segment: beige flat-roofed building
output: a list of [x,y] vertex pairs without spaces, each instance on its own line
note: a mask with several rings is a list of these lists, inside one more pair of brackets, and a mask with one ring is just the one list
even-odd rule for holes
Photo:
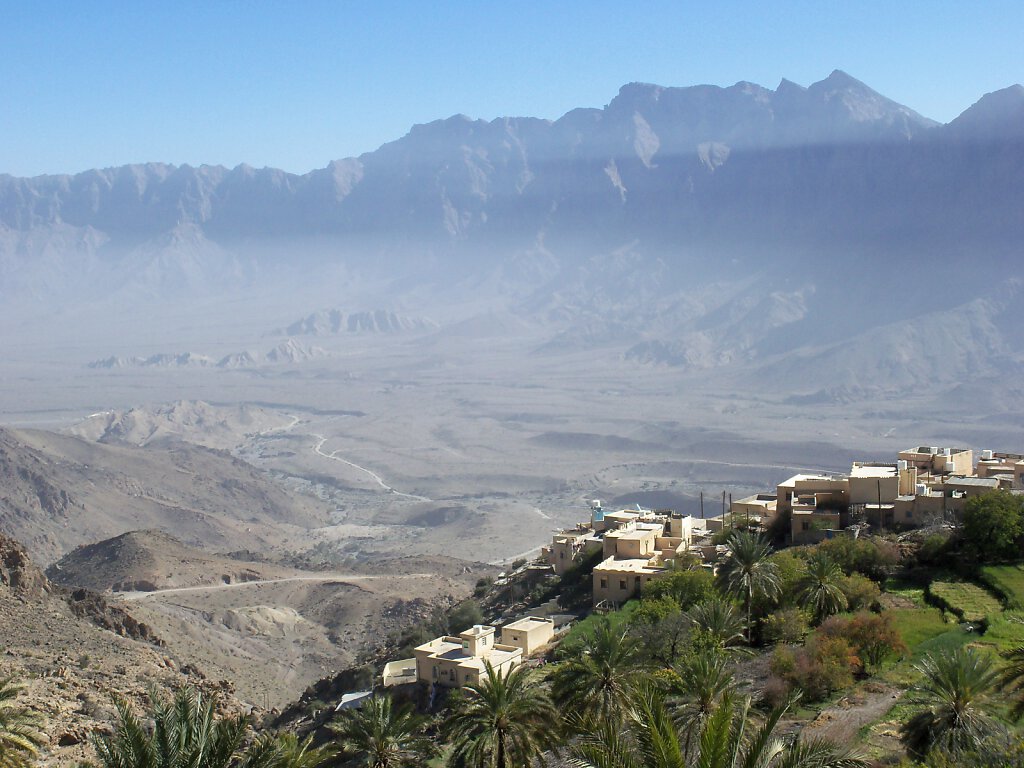
[[666,569],[661,566],[653,565],[649,559],[616,559],[612,556],[594,568],[593,575],[593,601],[595,605],[604,601],[620,604],[640,594],[642,586],[653,578],[664,573]]
[[934,446],[918,446],[898,453],[898,460],[907,462],[908,466],[916,468],[920,474],[943,475],[955,474],[960,475],[970,475],[974,471],[972,450],[963,448],[946,448]]
[[521,663],[523,652],[521,648],[495,642],[495,627],[477,624],[456,637],[451,636],[439,637],[414,649],[417,680],[447,687],[460,687],[464,685],[479,683],[487,662],[498,672],[503,673]]
[[528,656],[549,643],[554,635],[554,621],[549,618],[527,617],[513,622],[503,627],[501,631],[501,640],[503,644],[520,648],[524,656]]
[[883,504],[893,504],[899,493],[900,481],[898,464],[864,463],[857,462],[853,464],[848,480],[850,505]]
[[657,539],[662,536],[665,524],[636,522],[619,529],[607,531],[604,536],[604,556],[625,559],[649,558],[655,554]]
[[563,575],[579,561],[583,555],[589,552],[601,549],[602,541],[589,528],[567,530],[553,536],[551,545],[542,549],[542,553],[548,564],[552,566],[554,573],[559,576]]
[[816,474],[797,474],[778,485],[776,495],[777,499],[776,506],[778,512],[792,511],[794,505],[798,503],[798,499],[802,499],[801,503],[806,504],[808,499],[817,499],[819,503],[827,503],[841,506],[849,503],[849,487],[847,478]]
[[[728,523],[733,527],[749,523],[758,525],[763,528],[770,526],[777,513],[777,495],[761,493],[746,497],[732,503],[728,517]],[[726,522],[719,517],[717,529],[721,529]]]

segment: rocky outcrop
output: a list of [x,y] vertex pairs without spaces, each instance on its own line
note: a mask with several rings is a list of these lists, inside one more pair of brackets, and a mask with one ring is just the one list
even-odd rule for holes
[[14,540],[0,534],[0,584],[6,587],[16,595],[37,598],[52,592],[53,588],[49,581],[42,572],[33,564],[24,547]]

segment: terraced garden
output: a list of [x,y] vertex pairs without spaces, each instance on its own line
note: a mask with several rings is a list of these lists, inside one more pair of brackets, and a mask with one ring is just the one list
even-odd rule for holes
[[974,623],[984,621],[988,616],[1001,613],[1003,609],[1003,603],[985,588],[971,582],[932,581],[927,592],[945,608],[958,616],[961,620]]

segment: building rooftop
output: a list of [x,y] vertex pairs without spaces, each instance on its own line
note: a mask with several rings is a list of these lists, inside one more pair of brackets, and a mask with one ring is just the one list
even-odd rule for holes
[[792,487],[798,482],[811,480],[832,481],[837,479],[836,477],[823,474],[796,474],[785,481],[779,484],[779,487]]
[[459,638],[465,638],[480,637],[485,635],[492,634],[496,631],[493,626],[485,625],[474,625],[474,626],[460,633]]
[[551,619],[546,619],[534,617],[525,617],[510,623],[504,626],[502,630],[520,630],[527,631],[537,626],[554,623]]
[[997,488],[999,484],[999,479],[995,477],[982,478],[970,476],[951,476],[945,480],[946,485],[977,487]]
[[616,560],[613,556],[600,563],[595,569],[609,572],[624,573],[653,573],[662,572],[664,568],[657,566],[650,566],[650,559],[628,559]]
[[855,462],[851,470],[850,478],[883,478],[896,477],[898,473],[896,464],[887,464],[883,465],[877,464],[856,464]]

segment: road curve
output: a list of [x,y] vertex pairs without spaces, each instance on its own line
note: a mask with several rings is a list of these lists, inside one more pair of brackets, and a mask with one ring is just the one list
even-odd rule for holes
[[430,577],[427,573],[387,575],[343,574],[336,573],[311,576],[297,576],[272,579],[257,580],[161,589],[150,591],[118,592],[112,593],[116,598],[127,601],[136,601],[167,594],[191,592],[216,591],[290,582],[355,582],[385,579],[405,579]]
[[380,476],[371,470],[368,469],[348,460],[337,456],[337,450],[330,453],[325,453],[322,449],[328,438],[318,434],[311,435],[320,440],[314,447],[314,452],[321,456],[330,460],[337,461],[369,475],[379,486],[387,492],[394,495],[418,501],[431,502],[432,499],[422,496],[401,492],[386,484]]

